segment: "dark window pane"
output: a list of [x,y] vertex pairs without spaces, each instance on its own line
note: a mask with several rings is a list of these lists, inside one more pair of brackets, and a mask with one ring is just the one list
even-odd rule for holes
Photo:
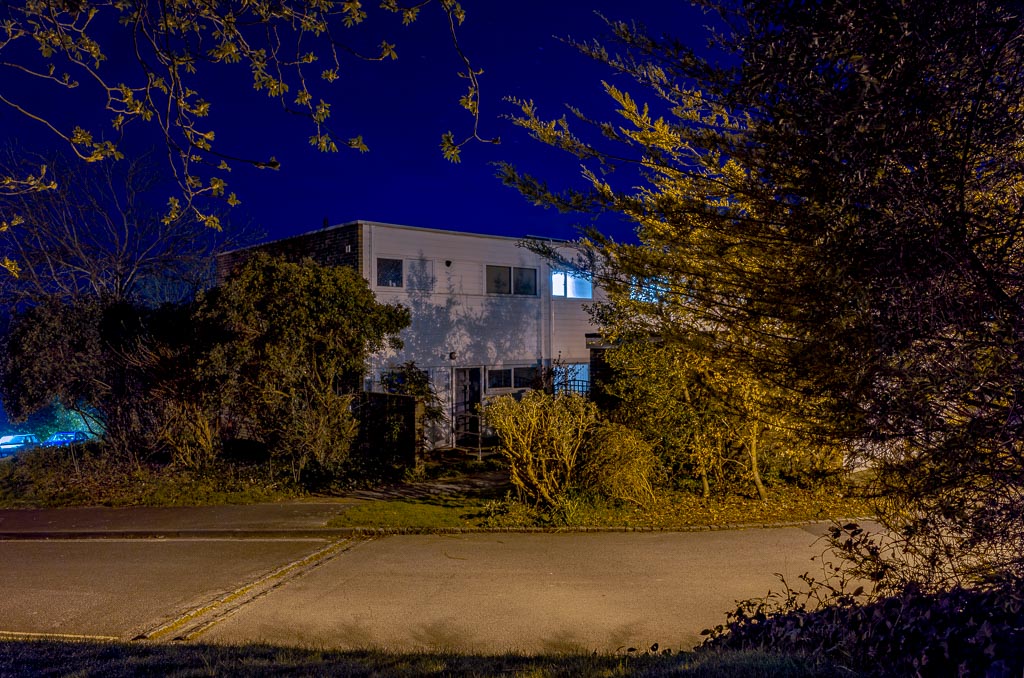
[[537,378],[537,367],[518,367],[514,369],[514,388],[532,388]]
[[487,370],[488,389],[510,388],[512,385],[512,370],[508,368],[504,369]]
[[514,282],[513,293],[517,295],[527,295],[536,296],[537,292],[537,273],[536,269],[528,268],[514,268]]
[[399,259],[377,258],[377,286],[382,287],[403,287],[403,261]]
[[511,268],[504,266],[493,266],[487,265],[486,270],[487,286],[486,290],[488,294],[511,294]]

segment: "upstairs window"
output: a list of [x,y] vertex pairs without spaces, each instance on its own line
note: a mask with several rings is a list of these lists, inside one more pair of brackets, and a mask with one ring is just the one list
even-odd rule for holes
[[399,288],[403,287],[403,260],[399,259],[383,258],[377,258],[377,287],[386,287]]
[[429,291],[433,289],[435,284],[433,262],[432,260],[424,259],[410,259],[405,261],[405,288],[412,290],[425,290]]
[[486,290],[488,294],[507,295],[537,296],[537,270],[533,268],[527,268],[486,265]]
[[557,297],[584,299],[592,299],[592,282],[586,277],[582,275],[565,271],[552,271],[551,278],[552,296]]

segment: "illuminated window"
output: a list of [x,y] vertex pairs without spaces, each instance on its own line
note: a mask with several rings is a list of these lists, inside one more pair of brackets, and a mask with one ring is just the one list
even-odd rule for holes
[[592,299],[592,282],[586,277],[579,274],[563,271],[552,271],[551,278],[552,296],[559,297],[586,299]]
[[525,268],[487,265],[486,270],[486,290],[488,294],[507,295],[536,296],[537,292],[537,270],[533,268]]
[[401,259],[377,258],[377,287],[403,287],[403,262]]

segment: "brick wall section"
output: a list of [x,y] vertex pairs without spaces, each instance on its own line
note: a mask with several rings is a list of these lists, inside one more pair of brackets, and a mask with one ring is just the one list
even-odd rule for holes
[[226,253],[219,256],[217,262],[217,281],[222,282],[232,270],[239,266],[255,252],[266,252],[274,256],[283,257],[286,261],[297,262],[309,257],[321,265],[334,266],[348,266],[362,274],[362,231],[360,223],[351,223],[326,228],[292,237]]

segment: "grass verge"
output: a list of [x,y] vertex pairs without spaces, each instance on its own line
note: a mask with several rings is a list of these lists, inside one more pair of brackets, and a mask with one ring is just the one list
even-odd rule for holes
[[665,655],[653,653],[529,656],[512,654],[488,656],[439,653],[417,653],[403,654],[373,651],[337,651],[283,648],[263,645],[232,646],[147,644],[0,640],[0,675],[31,678],[60,675],[119,677],[152,676],[342,676],[512,676],[526,678],[648,676],[678,676],[698,678],[721,676],[781,678],[812,678],[835,675],[835,671],[799,657],[774,656],[756,652],[741,652],[700,656],[691,654]]
[[683,492],[665,491],[650,505],[642,507],[590,498],[569,498],[555,510],[541,511],[517,502],[509,495],[502,499],[487,499],[479,496],[441,495],[415,499],[410,498],[370,501],[355,505],[329,523],[330,527],[358,527],[399,529],[573,527],[661,529],[688,529],[711,525],[718,526],[830,520],[870,515],[873,511],[867,499],[844,495],[833,490],[780,487],[774,488],[767,502],[735,495],[705,499]]

